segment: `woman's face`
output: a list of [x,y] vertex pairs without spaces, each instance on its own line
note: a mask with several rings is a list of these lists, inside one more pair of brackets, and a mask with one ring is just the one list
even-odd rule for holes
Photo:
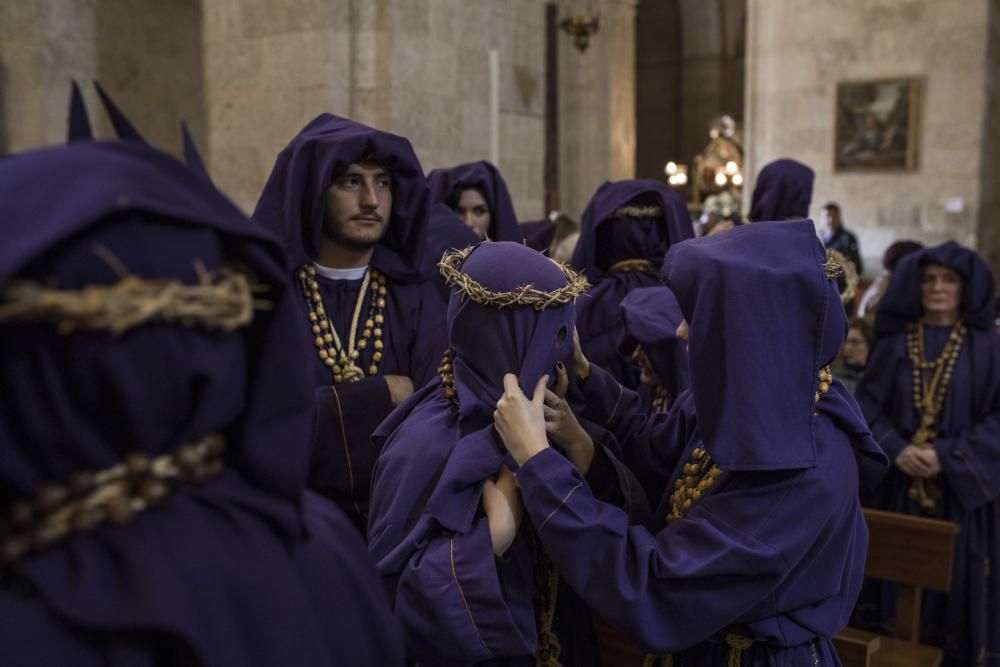
[[482,194],[476,188],[468,188],[463,191],[460,197],[455,211],[465,224],[481,238],[485,238],[491,222],[491,215],[488,204]]
[[962,278],[957,272],[944,266],[932,264],[924,267],[922,274],[922,303],[924,312],[929,314],[958,316],[961,304]]
[[632,354],[632,359],[638,364],[640,371],[640,382],[643,384],[660,385],[661,381],[651,364],[647,356],[641,346],[637,345]]
[[846,365],[857,368],[861,368],[866,366],[869,352],[869,344],[860,330],[852,327],[849,330],[842,347],[843,353],[843,358]]

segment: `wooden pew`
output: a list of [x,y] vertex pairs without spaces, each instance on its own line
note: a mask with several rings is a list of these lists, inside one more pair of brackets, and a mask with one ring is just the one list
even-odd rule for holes
[[[865,576],[895,583],[897,591],[895,627],[895,637],[887,637],[849,628],[835,638],[835,645],[846,667],[939,667],[943,659],[943,651],[919,643],[921,605],[923,590],[950,591],[955,536],[959,531],[956,523],[868,509],[864,513],[869,530],[869,546],[865,569]],[[877,639],[878,643],[873,650],[871,642]],[[858,644],[866,646],[863,651]]]

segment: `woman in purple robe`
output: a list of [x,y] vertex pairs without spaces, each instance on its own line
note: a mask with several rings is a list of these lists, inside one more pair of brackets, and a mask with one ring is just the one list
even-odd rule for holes
[[0,199],[5,205],[0,233],[0,382],[7,388],[0,412],[0,660],[3,664],[143,667],[166,666],[400,664],[403,646],[361,541],[346,517],[327,501],[305,491],[313,403],[305,378],[306,352],[290,318],[294,307],[280,249],[197,172],[139,142],[80,142],[65,147],[33,151],[0,161]]
[[[876,341],[856,395],[874,434],[894,465],[872,492],[871,507],[948,520],[959,524],[950,594],[926,592],[923,600],[921,641],[944,648],[950,665],[1000,665],[1000,578],[990,575],[990,568],[1000,561],[1000,534],[997,498],[1000,493],[1000,337],[992,331],[995,306],[994,278],[986,262],[973,251],[951,242],[907,255],[896,265],[876,315]],[[880,617],[892,615],[889,605],[884,605]]]
[[460,221],[482,240],[522,242],[524,238],[517,221],[512,201],[506,184],[498,169],[488,161],[479,161],[431,171],[427,178],[431,204],[444,203],[457,215]]
[[847,622],[861,584],[868,536],[858,499],[858,455],[884,459],[851,396],[828,372],[847,328],[835,281],[825,269],[825,254],[811,222],[763,222],[681,244],[670,250],[664,263],[665,281],[675,294],[686,319],[677,333],[689,339],[692,387],[697,423],[687,443],[662,443],[665,448],[680,446],[684,451],[656,514],[657,532],[631,524],[621,510],[595,499],[577,471],[547,446],[538,393],[528,400],[512,375],[505,378],[506,391],[497,408],[497,430],[519,466],[515,476],[527,511],[547,552],[566,581],[610,623],[654,653],[673,654],[674,666],[795,666],[840,664],[830,640]]
[[[313,348],[309,386],[315,389],[318,408],[318,435],[310,470],[310,486],[336,501],[363,531],[366,525],[371,473],[378,452],[371,444],[371,433],[399,402],[434,376],[444,342],[444,302],[431,279],[437,259],[427,254],[427,191],[423,172],[408,140],[324,113],[307,125],[279,155],[253,215],[253,220],[282,238],[288,257],[287,269],[297,284],[295,320],[302,340]],[[355,196],[368,194],[364,171],[374,172],[378,198],[357,200],[358,212],[338,221],[333,201],[340,191]],[[382,235],[373,238],[367,229],[382,224]],[[351,260],[334,264],[323,256],[347,257]]]
[[[588,611],[552,569],[528,522],[520,521],[521,503],[493,424],[494,405],[501,394],[503,374],[517,372],[531,387],[544,376],[560,377],[556,390],[547,392],[546,416],[550,436],[595,494],[627,512],[645,507],[638,485],[607,447],[614,442],[595,429],[583,430],[560,397],[567,383],[565,365],[573,354],[574,299],[586,286],[586,280],[519,243],[485,243],[446,257],[443,270],[453,288],[447,319],[450,350],[441,364],[441,383],[429,383],[380,426],[375,438],[385,443],[375,471],[368,547],[393,595],[396,615],[406,631],[409,657],[425,665],[537,665],[598,665]],[[591,445],[593,436],[605,444]]]
[[598,188],[584,213],[580,236],[571,261],[574,268],[583,273],[594,286],[578,307],[578,328],[583,351],[589,359],[631,389],[639,386],[638,375],[628,355],[622,355],[617,347],[623,333],[619,309],[622,300],[631,290],[660,284],[658,270],[668,249],[681,241],[694,237],[692,222],[683,198],[664,184],[653,180],[630,180],[612,183],[606,182]]
[[766,165],[758,174],[752,198],[751,210],[748,215],[749,221],[776,221],[808,218],[814,179],[814,171],[807,166],[792,159],[778,159]]

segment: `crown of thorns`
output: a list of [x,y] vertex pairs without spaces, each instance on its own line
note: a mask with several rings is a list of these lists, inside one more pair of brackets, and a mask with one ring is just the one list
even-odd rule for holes
[[663,216],[663,211],[661,206],[653,204],[644,206],[625,206],[617,208],[607,219],[635,218],[658,218]]
[[841,293],[841,299],[845,304],[852,302],[856,294],[859,282],[859,276],[853,263],[837,250],[829,249],[827,253],[827,257],[823,266],[826,277],[832,280],[844,277],[844,287]]
[[531,284],[524,284],[511,291],[500,292],[489,290],[461,270],[462,266],[475,247],[469,247],[463,250],[452,250],[445,253],[438,264],[440,272],[448,284],[461,294],[480,304],[502,307],[520,305],[528,305],[543,311],[546,307],[570,304],[591,286],[583,276],[564,264],[554,262],[560,269],[567,280],[567,284],[559,289],[549,292],[538,290]]
[[69,333],[75,330],[105,330],[117,334],[147,323],[178,323],[184,326],[199,326],[228,332],[252,322],[255,309],[267,308],[270,304],[254,299],[254,292],[261,292],[261,287],[252,283],[249,277],[241,272],[227,267],[217,272],[209,272],[197,265],[199,277],[198,284],[186,285],[175,279],[144,279],[131,274],[112,284],[88,285],[80,290],[58,290],[30,281],[13,281],[0,292],[0,324],[17,323],[48,323],[56,325],[61,334]]

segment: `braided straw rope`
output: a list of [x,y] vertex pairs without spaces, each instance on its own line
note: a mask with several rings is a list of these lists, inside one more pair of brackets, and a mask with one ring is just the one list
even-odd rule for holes
[[146,323],[179,323],[184,326],[201,326],[228,332],[251,323],[255,308],[266,308],[268,303],[254,300],[253,295],[262,288],[252,283],[246,274],[228,268],[212,273],[198,266],[199,283],[187,286],[176,279],[144,279],[131,274],[112,284],[88,285],[80,290],[58,290],[30,281],[13,281],[0,292],[0,324],[19,323],[52,323],[64,334],[77,330],[105,330],[118,334]]
[[476,303],[501,307],[520,305],[531,305],[537,310],[543,310],[548,307],[566,305],[572,303],[591,286],[583,276],[564,264],[553,262],[560,268],[567,280],[567,284],[559,289],[551,292],[536,290],[532,284],[524,284],[512,291],[496,292],[489,290],[460,270],[462,266],[475,247],[470,247],[463,250],[452,250],[445,253],[438,264],[439,269],[447,284]]

